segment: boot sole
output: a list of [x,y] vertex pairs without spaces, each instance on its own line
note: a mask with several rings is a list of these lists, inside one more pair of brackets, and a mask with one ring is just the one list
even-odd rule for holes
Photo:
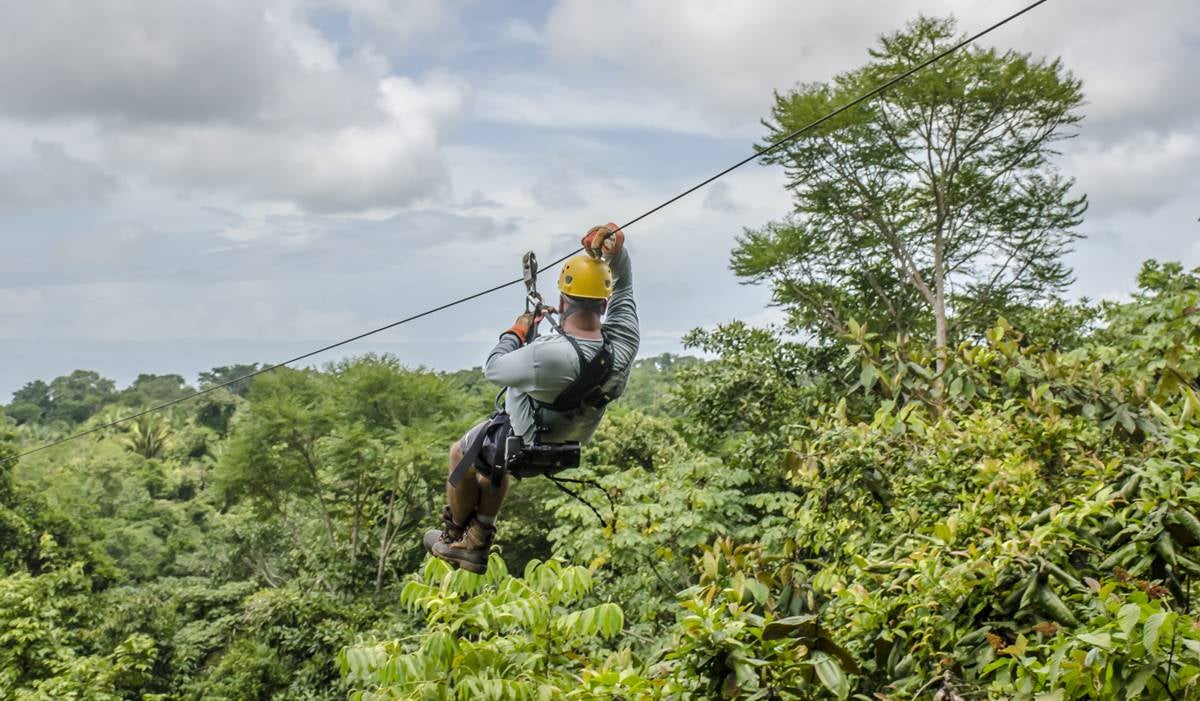
[[440,559],[459,568],[478,574],[482,574],[486,573],[487,567],[487,562],[479,563],[471,560],[455,558],[448,555],[431,550],[431,554]]

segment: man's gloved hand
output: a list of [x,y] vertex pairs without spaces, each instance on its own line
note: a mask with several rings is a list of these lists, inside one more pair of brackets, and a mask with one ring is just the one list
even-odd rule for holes
[[540,315],[536,318],[533,312],[526,312],[517,318],[513,325],[503,333],[511,333],[517,336],[522,346],[527,343],[531,332],[536,322],[540,320]]
[[606,225],[592,227],[581,241],[583,247],[591,256],[610,258],[618,253],[623,246],[625,236],[623,231],[613,222]]

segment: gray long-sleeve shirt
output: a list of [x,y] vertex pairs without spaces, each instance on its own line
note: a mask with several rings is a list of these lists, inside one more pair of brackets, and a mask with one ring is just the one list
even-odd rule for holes
[[[550,404],[577,377],[581,369],[579,357],[567,339],[557,334],[540,336],[532,343],[522,348],[514,334],[504,334],[488,356],[484,371],[488,380],[507,387],[506,407],[514,430],[525,442],[531,442],[537,429],[533,399]],[[611,344],[613,359],[613,370],[603,389],[614,398],[623,392],[640,343],[640,333],[632,285],[632,270],[628,252],[623,248],[610,262],[614,278],[614,290],[602,325],[604,334]],[[605,412],[585,406],[576,411],[561,413],[543,407],[541,414],[544,428],[543,441],[549,443],[575,441],[586,442],[595,431]],[[575,338],[585,357],[590,360],[602,347],[601,341]]]

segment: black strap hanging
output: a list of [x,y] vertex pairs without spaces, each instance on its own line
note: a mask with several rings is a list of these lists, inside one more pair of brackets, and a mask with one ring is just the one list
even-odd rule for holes
[[[487,423],[480,427],[464,454],[462,458],[449,475],[448,482],[454,488],[458,487],[464,477],[471,467],[476,465],[486,443],[490,437],[495,442],[503,442],[511,432],[510,416],[501,410],[492,415]],[[489,474],[494,485],[498,486],[502,483],[506,467],[504,459],[493,459],[494,464]]]
[[[615,528],[616,522],[615,504],[610,494],[596,480],[564,478],[549,474],[545,475],[557,488],[589,508],[605,528]],[[611,523],[605,520],[598,510],[578,493],[564,486],[563,482],[591,486],[601,491],[608,500],[612,517]]]

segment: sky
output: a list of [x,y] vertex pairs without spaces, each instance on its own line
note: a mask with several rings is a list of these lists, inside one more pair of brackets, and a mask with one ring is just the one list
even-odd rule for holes
[[[575,248],[580,235],[594,224],[625,221],[750,153],[777,92],[857,67],[880,34],[897,30],[916,15],[956,15],[964,32],[976,31],[1020,7],[1025,2],[716,0],[534,0],[520,3],[450,0],[0,0],[0,403],[26,382],[86,367],[126,384],[142,372],[195,374],[213,366],[288,358],[518,276],[524,250],[550,261]],[[1114,299],[1130,293],[1140,261],[1153,257],[1200,265],[1200,4],[1192,0],[1053,0],[984,39],[984,44],[1057,57],[1083,82],[1087,103],[1079,137],[1062,144],[1058,165],[1090,199],[1082,240],[1069,260],[1077,276],[1071,295]],[[753,164],[628,229],[643,330],[643,355],[680,351],[684,332],[737,319],[765,325],[780,319],[765,288],[742,285],[727,267],[735,236],[788,213],[783,173]],[[480,364],[495,337],[522,309],[522,290],[510,289],[344,347],[313,362],[368,352],[391,352],[409,365],[451,370]]]

